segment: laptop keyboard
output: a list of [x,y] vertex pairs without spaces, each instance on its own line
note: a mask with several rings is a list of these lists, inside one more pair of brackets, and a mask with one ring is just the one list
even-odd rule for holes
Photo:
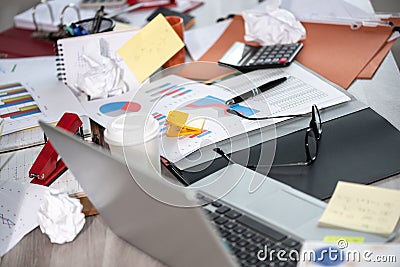
[[[294,238],[273,229],[268,226],[257,221],[230,206],[218,201],[211,202],[207,197],[199,196],[203,203],[209,203],[203,205],[203,208],[210,219],[215,226],[231,254],[235,255],[238,262],[242,266],[253,266],[257,267],[274,266],[296,266],[297,262],[295,258],[299,253],[302,244]],[[279,258],[277,252],[284,249],[285,253],[280,253],[285,256]],[[265,256],[265,248],[267,252]],[[262,249],[262,253],[258,252]]]

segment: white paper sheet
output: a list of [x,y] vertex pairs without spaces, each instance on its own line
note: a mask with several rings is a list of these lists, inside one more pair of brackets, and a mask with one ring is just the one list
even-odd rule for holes
[[[249,74],[250,81],[246,76],[238,76],[222,82],[216,85],[206,85],[190,80],[176,76],[168,76],[151,83],[146,83],[141,87],[136,95],[123,95],[99,101],[90,101],[83,104],[91,117],[104,126],[117,116],[129,112],[145,112],[159,121],[160,125],[160,153],[171,161],[176,162],[200,148],[265,126],[273,124],[284,119],[266,120],[258,122],[243,120],[238,117],[226,112],[227,107],[225,101],[254,87],[252,81],[258,86],[279,77],[290,75],[289,80],[265,93],[242,103],[233,108],[247,116],[260,116],[310,113],[312,104],[316,104],[320,109],[350,100],[347,96],[309,72],[294,64],[285,71],[280,69],[266,70],[259,71]],[[167,128],[165,121],[168,112],[175,109],[189,113],[193,118],[200,117],[206,120],[201,134],[176,138],[166,137],[165,132]]]
[[5,118],[5,127],[2,135],[31,127],[38,126],[38,118],[48,122],[53,122],[58,121],[65,112],[72,112],[81,115],[85,115],[85,111],[69,88],[57,79],[56,70],[55,57],[31,57],[33,58],[15,59],[4,59],[0,60],[0,69],[13,70],[0,74],[0,85],[4,85],[14,83],[22,83],[18,88],[25,88],[27,92],[22,92],[18,94],[7,96],[8,92],[16,88],[0,89],[0,98],[2,104],[4,100],[18,96],[27,95],[31,95],[34,101],[8,107],[0,106],[0,114],[8,114],[11,112],[17,111],[24,106],[29,106],[35,103],[41,111],[34,114],[29,114],[26,116],[12,118],[10,117]]
[[36,127],[31,129],[20,131],[10,134],[5,135],[1,137],[0,150],[0,152],[8,151],[18,149],[25,147],[40,145],[44,144],[44,134],[40,127]]
[[[29,171],[33,163],[34,162],[43,146],[39,146],[8,153],[0,154],[0,181],[12,181],[28,183],[32,180],[29,176]],[[83,192],[83,190],[72,174],[68,169],[67,171],[58,178],[49,187],[54,188],[66,193],[70,194],[74,194]]]
[[42,203],[44,194],[48,189],[47,187],[36,185],[12,181],[1,181],[0,186],[0,256],[2,256],[12,248],[28,233],[37,227],[37,212],[41,203]]
[[380,20],[374,15],[376,14],[369,13],[343,0],[332,0],[328,1],[312,0],[292,1],[294,0],[282,0],[281,8],[287,9],[295,15],[300,21],[319,22],[337,24],[351,24],[376,21]]
[[200,28],[193,29],[191,30],[185,31],[184,41],[187,48],[193,60],[196,61],[207,52],[210,47],[214,44],[230,24],[231,20],[227,20],[212,25]]
[[[248,73],[244,76],[239,76],[220,82],[220,84],[233,90],[240,94],[250,90],[249,86],[251,81],[254,86],[260,86],[274,79],[285,76],[289,76],[288,80],[281,84],[256,97],[250,99],[246,101],[249,106],[256,105],[254,102],[264,103],[262,104],[269,107],[264,109],[267,113],[260,112],[257,116],[266,116],[271,115],[275,116],[293,114],[301,114],[310,112],[313,104],[317,105],[319,109],[321,109],[351,100],[350,98],[329,84],[303,68],[297,64],[292,64],[288,67],[283,69],[270,69],[258,70]],[[275,119],[276,122],[281,120]]]

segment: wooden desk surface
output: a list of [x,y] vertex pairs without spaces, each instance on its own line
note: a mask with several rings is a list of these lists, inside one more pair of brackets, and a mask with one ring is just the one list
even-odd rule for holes
[[[130,245],[115,235],[108,227],[100,216],[92,216],[87,218],[84,228],[74,241],[63,245],[51,244],[48,237],[37,228],[26,236],[10,251],[0,259],[0,267],[5,266],[92,266],[143,266],[158,267],[164,265],[141,251]],[[349,92],[355,95],[357,99],[364,102],[387,119],[400,130],[400,91],[398,87],[400,80],[399,71],[391,54],[389,54],[384,61],[372,80],[363,80],[357,81],[350,87]],[[258,1],[243,1],[237,2],[227,0],[223,1],[207,0],[203,6],[193,12],[196,17],[196,24],[201,25],[208,24],[218,18],[256,4]],[[375,184],[383,187],[400,189],[400,174]],[[395,241],[400,242],[399,233]]]

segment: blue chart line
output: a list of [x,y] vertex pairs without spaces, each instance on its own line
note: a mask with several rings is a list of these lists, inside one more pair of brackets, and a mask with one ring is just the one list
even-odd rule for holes
[[[225,114],[228,107],[225,103],[225,101],[216,97],[212,96],[209,95],[201,99],[199,99],[187,105],[186,106],[186,107],[194,109],[207,108],[213,108],[221,111]],[[237,104],[233,105],[232,104],[229,108],[237,111],[245,116],[251,116],[259,112],[259,110],[250,108]]]
[[7,228],[11,228],[16,225],[15,224],[15,223],[9,219],[4,217],[4,215],[2,214],[0,214],[0,218],[2,225],[5,225],[9,227]]

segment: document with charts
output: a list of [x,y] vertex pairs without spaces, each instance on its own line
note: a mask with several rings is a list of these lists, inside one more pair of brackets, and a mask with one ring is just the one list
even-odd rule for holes
[[[64,112],[75,112],[84,115],[83,109],[71,91],[64,85],[56,81],[56,87],[50,86],[56,78],[52,77],[44,83],[43,82],[39,85],[31,80],[30,82],[24,80],[23,75],[27,76],[31,74],[13,73],[6,74],[0,74],[0,118],[4,119],[4,126],[3,135],[9,134],[21,130],[37,126],[39,119],[49,122],[54,122],[58,120]],[[41,76],[37,79],[43,79],[48,78],[45,76]]]
[[[298,66],[286,72],[279,70],[269,70],[265,72],[235,77],[215,85],[207,85],[174,75],[167,76],[155,81],[143,84],[136,95],[127,94],[111,98],[83,103],[86,110],[93,119],[105,127],[113,118],[126,112],[145,112],[160,122],[161,154],[174,162],[178,161],[200,148],[226,139],[290,118],[261,121],[247,121],[226,112],[228,106],[224,104],[226,100],[249,90],[249,78],[258,86],[283,75],[290,76],[288,81],[265,93],[249,100],[230,107],[247,116],[260,116],[307,113],[311,111],[311,105],[316,104],[320,109],[348,101],[349,97],[307,71]],[[179,137],[168,137],[164,134],[168,126],[165,121],[169,110],[179,110],[191,114],[193,118],[205,118],[205,123],[201,134]]]
[[[304,68],[295,62],[286,68],[272,69],[266,69],[258,70],[220,82],[220,85],[225,87],[230,88],[238,94],[241,94],[250,90],[249,81],[251,81],[253,86],[260,86],[268,82],[284,76],[289,77],[287,81],[261,94],[246,101],[247,104],[254,105],[258,102],[268,106],[267,108],[264,108],[262,113],[257,114],[257,116],[273,116],[295,114],[301,114],[310,112],[313,104],[317,105],[320,110],[335,105],[351,100],[349,97],[331,85]],[[274,121],[279,121],[279,118]]]

